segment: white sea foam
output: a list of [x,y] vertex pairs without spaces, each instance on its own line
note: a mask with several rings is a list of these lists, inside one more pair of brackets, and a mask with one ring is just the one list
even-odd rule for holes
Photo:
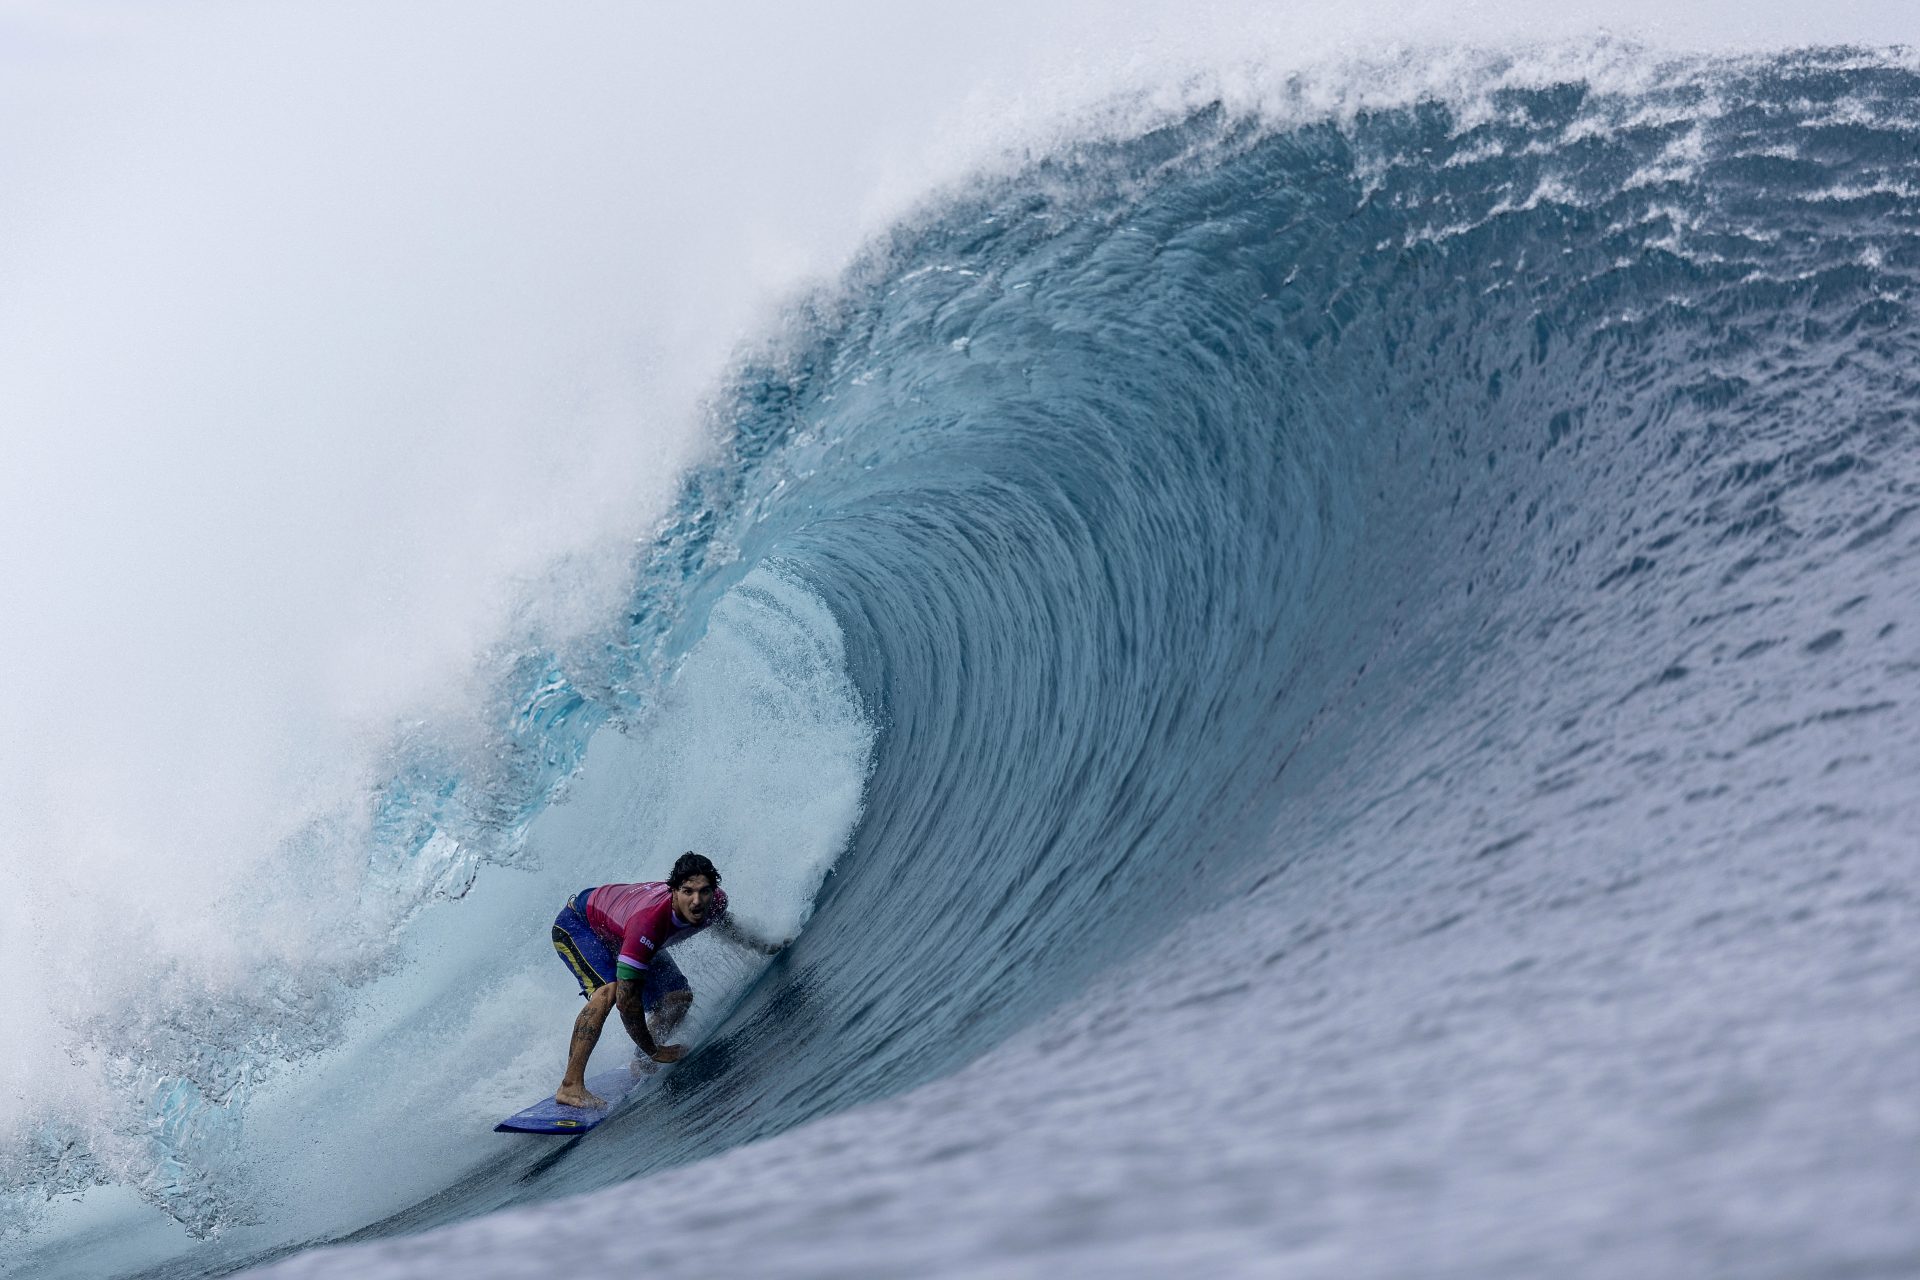
[[[1042,153],[1086,131],[1132,132],[1202,101],[1276,118],[1347,114],[1475,84],[1581,76],[1616,87],[1659,75],[1659,64],[1617,43],[1550,43],[1600,26],[1663,43],[1729,52],[1782,41],[1915,39],[1910,6],[1703,5],[1679,15],[1655,0],[1616,0],[1598,14],[1542,13],[1538,5],[1343,5],[1276,18],[1264,5],[984,5],[905,18],[896,5],[850,5],[823,19],[784,8],[662,17],[591,5],[560,15],[523,6],[336,7],[304,14],[200,4],[161,17],[122,7],[12,3],[0,11],[0,280],[0,536],[8,731],[0,737],[0,1026],[0,1133],[55,1109],[82,1121],[114,1113],[113,1088],[86,1050],[91,1028],[151,996],[136,976],[169,967],[183,990],[233,991],[256,963],[384,944],[389,915],[364,903],[364,796],[402,719],[458,729],[473,712],[473,669],[490,651],[590,630],[619,607],[631,548],[667,506],[677,474],[705,445],[699,405],[731,351],[793,287],[837,268],[868,233],[963,174]],[[285,865],[287,836],[319,823],[294,884],[274,899],[253,892]],[[1434,39],[1520,50],[1490,82],[1488,54],[1418,55]],[[816,865],[805,860],[769,879],[769,896],[791,902]],[[1377,42],[1391,20],[1400,52]]]

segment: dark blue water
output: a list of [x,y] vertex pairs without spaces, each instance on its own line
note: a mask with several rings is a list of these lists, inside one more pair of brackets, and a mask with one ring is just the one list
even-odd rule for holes
[[[585,759],[577,806],[618,814],[647,760],[589,740],[610,719],[645,725],[703,644],[758,634],[774,683],[843,678],[862,739],[860,810],[799,942],[770,969],[742,976],[694,1055],[583,1142],[474,1148],[436,1190],[367,1216],[379,1236],[521,1210],[370,1254],[311,1255],[285,1274],[530,1274],[554,1236],[616,1212],[627,1227],[581,1255],[596,1265],[674,1264],[672,1223],[695,1213],[716,1232],[711,1274],[1099,1273],[1364,1274],[1897,1274],[1920,1266],[1916,865],[1920,592],[1919,76],[1889,56],[1831,51],[1666,68],[1629,91],[1576,82],[1493,88],[1341,120],[1252,121],[1210,108],[1123,141],[1090,142],[959,194],[892,234],[798,320],[798,340],[732,379],[723,456],[688,477],[677,521],[648,553],[630,616],[599,651],[528,659],[496,771],[394,784],[396,823],[535,829],[551,782]],[[182,1275],[259,1257],[271,1234],[236,1229],[162,1268]]]

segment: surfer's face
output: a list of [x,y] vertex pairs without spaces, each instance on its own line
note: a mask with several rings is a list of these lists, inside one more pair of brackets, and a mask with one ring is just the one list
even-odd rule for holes
[[672,892],[674,908],[683,919],[695,924],[704,922],[713,900],[714,888],[708,876],[697,874],[688,877]]

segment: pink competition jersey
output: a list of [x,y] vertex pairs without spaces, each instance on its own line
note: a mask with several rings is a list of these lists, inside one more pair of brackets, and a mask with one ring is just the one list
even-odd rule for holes
[[693,925],[682,919],[672,907],[671,892],[666,882],[600,885],[589,893],[585,913],[588,926],[616,953],[618,966],[644,971],[659,949],[718,920],[728,908],[725,891],[716,888],[705,924]]

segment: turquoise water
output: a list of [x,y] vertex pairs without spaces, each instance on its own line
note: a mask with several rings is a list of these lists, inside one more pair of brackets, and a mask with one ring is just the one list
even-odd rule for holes
[[[1919,467],[1913,291],[1920,258],[1920,77],[1892,56],[1820,50],[1746,61],[1660,64],[1629,90],[1575,80],[1474,87],[1404,108],[1279,122],[1206,107],[1142,135],[1081,144],[953,196],[896,230],[795,321],[796,338],[729,384],[721,455],[687,476],[673,520],[643,552],[627,617],[588,646],[518,658],[482,747],[403,749],[382,791],[369,862],[409,907],[406,959],[375,974],[333,973],[105,1041],[148,1086],[149,1165],[106,1169],[66,1155],[15,1162],[24,1186],[119,1182],[205,1240],[158,1251],[130,1232],[118,1271],[199,1275],[368,1228],[378,1237],[515,1211],[362,1253],[303,1255],[283,1274],[521,1274],[589,1212],[619,1212],[631,1233],[578,1247],[603,1264],[671,1263],[670,1224],[690,1213],[713,1223],[716,1274],[1123,1273],[1181,1266],[1249,1274],[1539,1273],[1893,1274],[1916,1263],[1914,799]],[[372,1170],[372,1134],[322,1148],[325,1177],[372,1185],[363,1202],[306,1177],[289,1110],[263,1087],[252,1118],[220,1100],[257,1063],[309,1060],[315,1098],[390,1090],[408,1009],[464,989],[477,964],[560,1050],[570,993],[538,941],[563,891],[687,830],[703,836],[748,918],[802,936],[766,969],[708,947],[688,963],[706,1002],[695,1053],[579,1144],[443,1142],[403,1177]],[[474,1046],[516,1043],[456,1008],[408,1050],[451,1081]],[[533,1050],[443,1110],[476,1126],[552,1072]],[[721,797],[694,819],[673,808],[690,790]]]

